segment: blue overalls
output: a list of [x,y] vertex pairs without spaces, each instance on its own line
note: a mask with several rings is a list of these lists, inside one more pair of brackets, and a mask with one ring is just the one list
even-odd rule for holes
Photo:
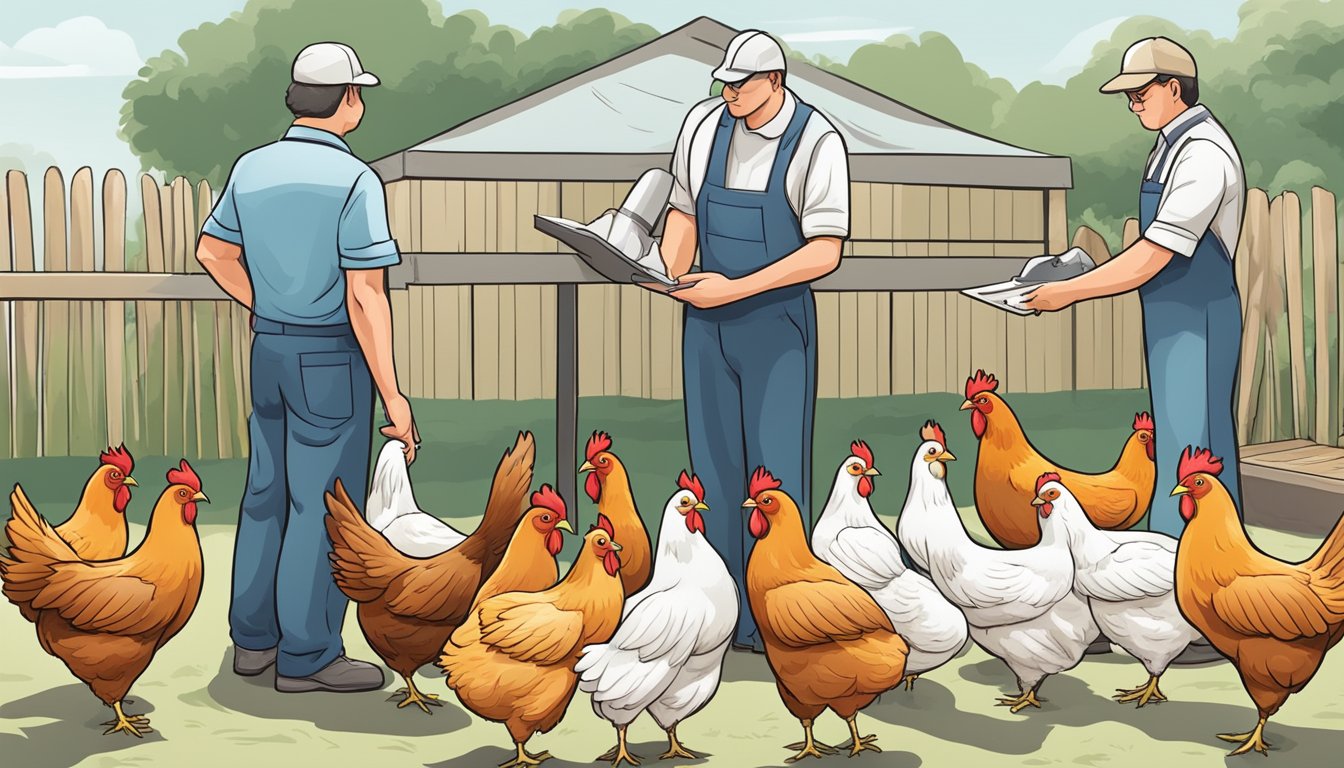
[[[1178,511],[1178,500],[1168,494],[1178,483],[1179,456],[1187,446],[1206,447],[1222,459],[1224,468],[1220,478],[1241,511],[1234,394],[1237,385],[1242,331],[1242,310],[1231,257],[1211,229],[1203,234],[1192,257],[1176,253],[1159,273],[1139,288],[1144,318],[1145,347],[1155,429],[1157,473],[1154,497],[1149,519],[1149,529],[1179,537],[1185,525]],[[1158,182],[1173,147],[1186,131],[1209,117],[1205,114],[1171,132],[1151,175],[1143,181],[1140,197],[1140,230],[1146,230],[1156,216],[1165,184]]]
[[[707,525],[707,538],[725,560],[741,594],[745,595],[746,562],[754,542],[746,528],[746,515],[735,507],[746,498],[749,474],[758,466],[766,466],[800,507],[805,530],[810,530],[811,450],[816,383],[816,323],[814,302],[809,285],[792,285],[709,310],[686,306],[683,341],[685,409],[691,460],[711,505],[722,504],[726,512]],[[780,140],[765,191],[727,189],[727,160],[736,120],[724,109],[714,137],[705,178],[695,201],[701,270],[736,278],[752,273],[791,254],[806,243],[798,219],[786,196],[785,175],[812,109],[800,101]],[[733,642],[742,645],[758,644],[755,621],[744,605]]]

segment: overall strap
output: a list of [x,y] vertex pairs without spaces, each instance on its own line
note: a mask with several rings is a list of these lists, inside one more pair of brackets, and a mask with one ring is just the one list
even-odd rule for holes
[[1192,119],[1172,132],[1170,136],[1163,135],[1164,146],[1157,162],[1154,166],[1154,172],[1144,180],[1155,182],[1159,180],[1173,148],[1190,129],[1208,119],[1210,113],[1206,111],[1204,113]]
[[727,161],[733,135],[733,131],[736,121],[725,104],[721,109],[721,113],[711,146],[709,160],[705,175],[705,180],[710,183],[727,188]]
[[802,132],[814,111],[813,108],[799,100],[795,100],[795,112],[780,139],[766,190],[780,189],[784,184],[787,170],[797,150]]

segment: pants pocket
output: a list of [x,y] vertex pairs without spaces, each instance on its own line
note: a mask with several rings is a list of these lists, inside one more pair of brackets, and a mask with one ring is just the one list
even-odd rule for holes
[[350,419],[353,414],[352,360],[349,352],[301,353],[299,364],[304,412],[298,415],[316,426],[335,426]]

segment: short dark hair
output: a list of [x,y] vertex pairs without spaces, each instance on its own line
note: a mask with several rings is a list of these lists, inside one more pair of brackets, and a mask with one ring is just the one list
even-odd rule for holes
[[1180,86],[1180,97],[1183,103],[1188,107],[1192,107],[1197,105],[1199,100],[1199,88],[1197,79],[1193,77],[1159,75],[1155,80],[1160,84],[1164,84],[1172,80],[1177,81]]
[[346,94],[348,85],[315,85],[300,83],[291,83],[286,93],[286,105],[295,117],[327,118],[335,114]]

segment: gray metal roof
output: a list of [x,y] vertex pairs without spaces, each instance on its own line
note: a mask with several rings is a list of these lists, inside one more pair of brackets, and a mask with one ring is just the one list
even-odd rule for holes
[[[709,96],[710,74],[736,30],[703,17],[623,55],[476,118],[372,164],[385,181],[407,178],[610,181],[633,181],[648,167],[667,167],[678,130],[690,107]],[[855,181],[1013,188],[1071,188],[1071,161],[999,142],[950,125],[832,73],[798,60],[789,62],[788,86],[804,101],[820,109],[841,132],[850,153],[851,178]]]

